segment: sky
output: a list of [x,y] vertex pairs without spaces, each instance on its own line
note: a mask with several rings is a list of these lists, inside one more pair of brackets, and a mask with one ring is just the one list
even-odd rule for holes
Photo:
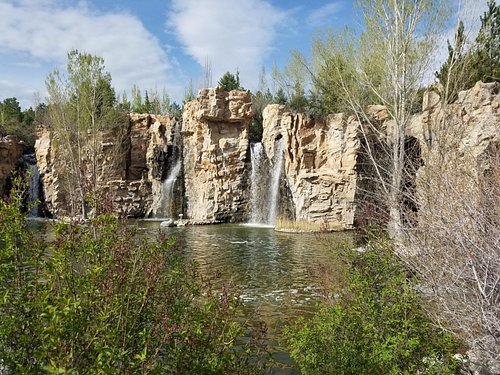
[[[274,65],[281,69],[286,63],[293,49],[308,54],[313,36],[325,28],[342,29],[346,26],[354,28],[362,27],[362,22],[352,1],[348,0],[98,0],[0,0],[0,100],[15,96],[24,108],[46,101],[45,78],[55,69],[64,70],[68,51],[75,48],[103,57],[117,93],[128,92],[135,83],[143,92],[148,89],[165,90],[175,101],[182,101],[186,88],[191,80],[195,90],[203,83],[203,67],[210,61],[213,86],[225,72],[239,72],[242,85],[252,90],[258,87],[259,75],[263,68],[269,76]],[[466,24],[472,31],[477,30],[480,16],[486,8],[486,0],[454,0],[454,11],[466,20]],[[446,39],[453,37],[454,24],[452,21],[441,37],[442,43],[439,54],[441,61],[446,58]]]

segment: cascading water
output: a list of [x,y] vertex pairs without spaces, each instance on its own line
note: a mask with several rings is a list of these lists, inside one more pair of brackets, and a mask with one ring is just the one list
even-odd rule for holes
[[269,210],[267,218],[267,224],[271,225],[275,225],[277,217],[278,209],[279,194],[280,182],[282,171],[283,163],[284,143],[282,138],[275,140],[274,150],[275,150],[274,154],[273,163],[271,171],[269,188],[268,203]]
[[252,167],[250,193],[250,220],[249,225],[259,225],[272,226],[276,224],[276,220],[278,209],[280,182],[283,165],[284,144],[282,138],[275,140],[273,159],[268,161],[261,143],[255,143],[251,145],[251,163]]
[[156,216],[163,218],[174,218],[175,214],[175,189],[177,181],[182,169],[182,159],[179,145],[181,140],[181,134],[180,130],[181,124],[180,122],[175,125],[172,134],[172,151],[169,159],[171,167],[165,180],[161,183],[160,192],[160,206]]
[[254,224],[265,223],[267,218],[264,208],[264,201],[262,197],[263,188],[265,188],[265,183],[264,179],[265,175],[263,166],[265,158],[263,150],[263,146],[261,142],[251,144],[251,164],[252,168],[251,175],[250,204],[250,223]]
[[[40,187],[40,176],[38,168],[36,163],[34,164],[28,164],[28,168],[30,175],[30,180],[28,192],[28,201],[31,205],[39,199]],[[32,207],[29,213],[29,217],[39,217],[39,208],[38,203]]]
[[182,161],[179,157],[166,179],[163,181],[161,189],[162,199],[160,211],[161,211],[163,217],[168,218],[173,218],[174,214],[174,188],[182,167]]

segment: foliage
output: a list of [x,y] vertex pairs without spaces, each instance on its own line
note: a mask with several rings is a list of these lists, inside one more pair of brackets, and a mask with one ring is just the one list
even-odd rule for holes
[[268,88],[266,91],[257,91],[252,97],[252,105],[253,119],[249,129],[249,140],[252,142],[260,142],[262,138],[263,130],[263,112],[265,108],[268,104],[272,103],[273,99],[272,95]]
[[435,75],[446,89],[445,98],[446,103],[450,103],[456,100],[460,91],[468,89],[474,86],[476,82],[481,81],[485,82],[500,81],[500,5],[497,5],[494,0],[488,1],[488,10],[480,17],[481,23],[480,30],[475,41],[469,49],[467,49],[467,41],[464,32],[464,23],[460,21],[455,35],[454,46],[448,40],[448,57]]
[[273,98],[273,103],[276,104],[286,105],[288,102],[285,92],[283,89],[284,88],[279,88]]
[[63,163],[59,170],[62,171],[60,178],[61,187],[66,190],[69,200],[68,204],[70,213],[74,215],[79,212],[85,218],[88,214],[88,206],[87,201],[88,194],[95,196],[98,189],[97,181],[103,167],[99,159],[102,150],[102,139],[104,131],[112,131],[114,140],[113,147],[108,150],[108,159],[113,160],[121,158],[121,140],[128,124],[126,117],[114,107],[116,100],[114,90],[111,84],[111,75],[104,70],[104,60],[100,57],[74,50],[68,53],[66,75],[56,70],[49,75],[46,81],[49,98],[49,104],[46,111],[46,122],[52,131],[54,146],[58,151],[58,163]]
[[495,0],[488,0],[488,9],[481,18],[481,27],[476,40],[477,48],[473,51],[472,64],[473,77],[471,78],[471,82],[474,83],[480,80],[484,82],[500,81],[500,4],[497,4]]
[[219,86],[226,91],[237,90],[243,90],[243,88],[240,83],[239,72],[237,71],[235,75],[229,72],[227,72],[222,76],[218,82],[218,86]]
[[302,319],[292,326],[287,328],[286,334],[292,357],[297,362],[303,374],[455,374],[457,364],[453,357],[457,345],[450,335],[434,328],[424,312],[414,284],[392,253],[390,243],[381,237],[373,240],[360,252],[346,249],[337,251],[337,255],[346,265],[343,275],[343,283],[331,294],[335,296],[332,301],[325,301],[311,320]]
[[36,111],[31,108],[22,111],[18,101],[15,97],[7,98],[0,102],[0,129],[3,129],[3,134],[9,134],[16,135],[20,140],[24,141],[27,147],[33,149],[36,140],[35,115]]
[[160,115],[171,115],[177,117],[181,117],[180,107],[176,102],[172,102],[168,94],[164,88],[161,95],[156,88],[154,89],[146,90],[143,98],[141,91],[137,85],[132,86],[132,102],[128,101],[125,91],[122,95],[118,105],[120,109],[124,110],[126,112],[130,112]]
[[[436,141],[428,156],[429,163],[419,171],[419,209],[414,218],[419,223],[408,232],[407,243],[403,251],[414,256],[406,256],[405,260],[418,274],[432,301],[431,312],[437,321],[442,321],[472,349],[481,351],[484,357],[498,358],[498,338],[500,334],[500,214],[500,143],[492,141],[478,157],[475,150],[459,149],[456,145],[470,133],[469,123],[465,122],[453,122],[453,127],[445,122],[435,130]],[[496,84],[492,91],[496,93],[500,85]],[[450,115],[445,111],[443,119]]]
[[0,201],[0,321],[0,365],[16,373],[35,374],[165,374],[233,374],[258,373],[258,368],[250,363],[250,353],[257,355],[252,340],[247,344],[238,343],[236,338],[242,335],[242,329],[235,319],[239,302],[227,288],[218,293],[201,281],[194,267],[184,259],[182,251],[173,240],[160,236],[157,241],[138,239],[126,224],[109,215],[103,215],[84,222],[57,223],[53,228],[54,238],[51,242],[42,242],[42,234],[26,230],[26,219],[21,213],[23,191],[16,185],[10,202]]

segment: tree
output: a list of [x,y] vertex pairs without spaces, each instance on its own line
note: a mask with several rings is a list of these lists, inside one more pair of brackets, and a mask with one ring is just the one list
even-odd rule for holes
[[454,46],[447,40],[448,48],[448,57],[441,67],[439,71],[435,73],[436,78],[448,89],[445,94],[447,103],[454,101],[457,98],[458,92],[470,85],[470,78],[465,76],[470,74],[470,70],[467,66],[467,61],[471,58],[465,51],[466,38],[464,34],[464,24],[460,19],[455,36]]
[[480,80],[484,82],[500,81],[500,4],[496,4],[495,0],[488,0],[488,9],[481,18],[481,27],[476,40],[476,47],[473,51],[472,56],[472,69],[475,73],[471,81],[472,85],[476,82]]
[[273,99],[273,101],[275,104],[279,104],[286,105],[288,102],[288,100],[284,91],[282,88],[279,88],[276,93]]
[[[79,211],[83,217],[87,217],[89,210],[89,200],[94,200],[98,191],[98,174],[102,172],[103,166],[99,158],[102,153],[102,140],[104,131],[114,131],[114,152],[119,153],[121,149],[120,136],[126,122],[114,107],[115,101],[114,91],[111,85],[111,75],[104,70],[104,60],[100,57],[73,50],[68,53],[68,61],[65,76],[56,69],[46,79],[47,90],[49,94],[49,104],[47,110],[47,119],[52,133],[57,162],[62,164],[58,170],[61,174],[60,179],[69,198],[70,211],[73,215]],[[112,159],[121,158],[121,155],[112,155]]]
[[131,103],[128,99],[126,91],[123,91],[122,95],[121,96],[117,101],[118,104],[117,105],[119,109],[125,112],[131,112],[132,108],[132,104]]
[[2,103],[0,103],[0,124],[6,124],[9,122],[22,122],[22,112],[18,100],[14,97],[4,99]]
[[33,150],[36,138],[35,119],[35,112],[31,107],[23,111],[22,110],[16,97],[10,97],[12,98],[7,98],[0,102],[0,126],[4,133],[14,135],[24,142],[28,150]]
[[141,113],[142,113],[143,109],[142,98],[141,92],[138,86],[134,84],[132,87],[132,93],[131,91],[132,97],[132,112]]
[[200,88],[208,88],[212,87],[212,63],[210,59],[211,58],[206,57],[203,72],[203,78],[202,83]]
[[229,72],[226,72],[221,78],[218,82],[218,85],[226,91],[237,90],[241,90],[243,89],[240,84],[239,74],[238,70],[235,75]]
[[[379,206],[385,206],[389,219],[389,231],[398,244],[402,244],[403,240],[404,185],[406,156],[405,147],[407,129],[415,102],[418,98],[418,89],[429,64],[429,60],[436,43],[435,38],[443,24],[446,2],[434,0],[388,0],[372,1],[364,0],[359,2],[364,18],[365,29],[357,39],[350,35],[340,44],[336,52],[339,58],[330,60],[329,72],[333,75],[333,80],[338,83],[340,99],[362,125],[360,129],[364,153],[373,173],[374,186],[378,188],[376,200]],[[382,128],[380,122],[370,112],[369,102],[375,96],[377,103],[384,106],[391,121],[390,127]],[[355,61],[359,65],[346,73],[345,61]]]
[[477,81],[489,82],[496,81],[500,81],[500,5],[496,5],[494,0],[488,1],[488,10],[480,17],[481,23],[481,27],[474,43],[467,43],[467,39],[464,31],[464,25],[462,20],[459,21],[453,46],[448,40],[448,48],[449,54],[447,59],[435,74],[444,88],[443,97],[446,103],[450,103],[456,100],[460,91],[473,87]]
[[145,93],[144,102],[143,104],[140,112],[143,113],[152,113],[152,103],[149,98],[148,92],[146,89]]
[[192,79],[190,79],[189,84],[185,89],[184,97],[183,102],[183,106],[187,103],[195,99],[196,96],[195,95],[193,89],[193,84]]

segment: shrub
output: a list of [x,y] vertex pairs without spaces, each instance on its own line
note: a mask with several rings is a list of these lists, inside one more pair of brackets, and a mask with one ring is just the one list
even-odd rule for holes
[[172,239],[160,238],[156,241],[138,239],[126,225],[110,215],[103,215],[85,222],[58,223],[54,227],[54,239],[50,242],[43,241],[40,233],[33,233],[27,230],[24,216],[20,212],[22,204],[22,189],[17,187],[12,191],[10,202],[0,201],[0,357],[2,366],[16,373],[39,374],[73,373],[78,374],[142,374],[151,373],[200,374],[249,373],[258,372],[257,366],[250,363],[257,350],[252,341],[244,346],[236,340],[243,332],[235,318],[238,302],[227,289],[217,293],[200,281],[194,266],[185,261],[181,249]]
[[309,320],[302,319],[286,329],[286,336],[292,357],[298,364],[303,374],[451,374],[455,372],[457,364],[453,357],[456,345],[451,335],[435,329],[423,311],[414,285],[392,254],[389,244],[384,240],[379,239],[365,247],[363,251],[338,251],[338,255],[346,264],[342,285],[333,294],[335,298],[322,304],[317,314]]

